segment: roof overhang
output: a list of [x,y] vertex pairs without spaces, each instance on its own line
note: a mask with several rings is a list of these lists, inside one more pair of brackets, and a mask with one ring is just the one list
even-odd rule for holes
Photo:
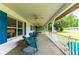
[[66,9],[56,17],[55,16],[55,20],[57,20],[63,17],[73,11],[79,8],[79,3],[75,3],[77,4],[72,4]]

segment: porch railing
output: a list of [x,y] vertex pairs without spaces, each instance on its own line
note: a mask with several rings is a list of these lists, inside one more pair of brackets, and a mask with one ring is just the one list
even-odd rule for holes
[[72,38],[69,36],[60,35],[56,33],[49,32],[45,32],[46,36],[48,36],[52,42],[54,42],[57,46],[64,54],[69,55],[79,55],[79,40],[77,39]]

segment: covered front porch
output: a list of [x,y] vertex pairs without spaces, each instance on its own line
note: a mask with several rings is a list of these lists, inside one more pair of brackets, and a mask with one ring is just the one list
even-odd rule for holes
[[[0,4],[0,19],[1,17],[0,22],[0,26],[1,24],[0,28],[1,32],[0,30],[0,54],[3,55],[22,55],[21,53],[24,48],[26,48],[31,45],[27,44],[26,44],[23,43],[25,39],[23,38],[26,37],[26,38],[30,37],[30,39],[35,39],[36,40],[31,43],[35,43],[36,43],[37,47],[38,50],[33,54],[31,55],[77,55],[79,54],[79,50],[78,43],[79,45],[78,40],[79,42],[78,38],[74,43],[74,39],[69,36],[65,36],[55,31],[54,25],[55,21],[60,19],[71,12],[77,9],[78,9],[79,5],[78,3],[73,4],[71,3],[55,3],[47,4],[49,3],[43,4],[44,3],[38,4],[34,4],[28,3],[30,4],[24,3],[25,4],[18,3],[20,4],[16,3],[3,3],[5,4]],[[36,32],[39,34],[34,37],[29,35],[31,33],[32,35],[35,31]],[[51,22],[52,27],[49,28],[52,30],[49,30],[48,26]],[[30,42],[33,41],[31,40],[30,40]],[[25,45],[26,45],[28,46],[26,47]],[[37,48],[33,47],[34,48],[36,49]],[[27,49],[26,50],[28,53]],[[28,55],[27,53],[26,55]],[[71,39],[73,40],[70,40]]]

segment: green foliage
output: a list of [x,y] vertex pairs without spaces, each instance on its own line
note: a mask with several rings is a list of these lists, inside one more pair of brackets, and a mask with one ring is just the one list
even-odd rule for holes
[[62,24],[58,21],[54,23],[54,25],[55,29],[59,32],[63,31],[63,29]]
[[48,26],[48,31],[51,32],[52,30],[52,23],[49,23]]
[[63,28],[73,27],[77,27],[78,25],[78,21],[77,17],[72,14],[68,14],[70,15],[65,16],[59,20],[55,21],[54,26],[57,31],[63,31]]
[[[78,20],[73,14],[69,14],[71,15],[68,15],[62,18],[63,23],[64,22],[63,26],[64,28],[73,27],[77,27],[78,25]],[[61,23],[62,23],[62,22],[61,21]]]

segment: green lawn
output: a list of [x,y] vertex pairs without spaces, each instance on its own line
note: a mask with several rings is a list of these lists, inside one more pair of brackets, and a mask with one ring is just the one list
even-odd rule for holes
[[79,39],[79,32],[60,32],[56,33],[64,36],[71,36],[71,38],[78,39]]

